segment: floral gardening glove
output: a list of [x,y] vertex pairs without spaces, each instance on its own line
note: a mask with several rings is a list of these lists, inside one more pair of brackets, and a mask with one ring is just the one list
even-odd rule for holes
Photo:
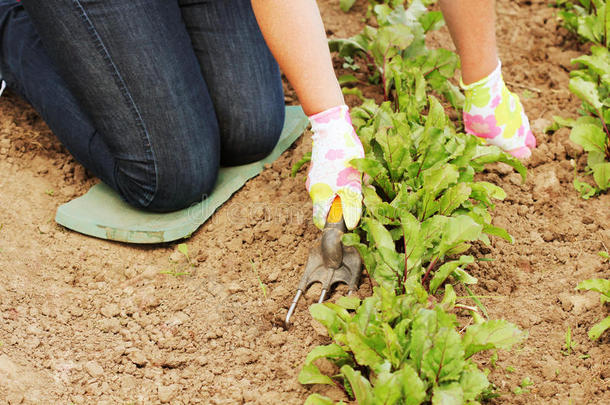
[[510,92],[504,83],[501,72],[501,62],[497,67],[488,77],[469,85],[460,84],[465,91],[465,104],[463,115],[466,132],[486,140],[488,144],[497,146],[517,158],[528,158],[531,154],[531,149],[536,148],[536,140],[530,129],[529,122],[518,96]]
[[341,105],[309,117],[312,127],[313,134],[312,138],[313,143],[311,163],[307,178],[306,187],[313,202],[313,222],[320,229],[324,228],[331,205],[336,195],[340,197],[342,205],[343,218],[348,229],[354,229],[361,218],[362,208],[361,174],[348,163],[354,158],[364,158],[364,151],[361,143],[352,125],[348,106]]

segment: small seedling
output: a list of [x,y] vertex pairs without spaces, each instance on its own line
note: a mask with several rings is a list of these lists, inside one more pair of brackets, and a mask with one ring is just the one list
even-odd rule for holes
[[45,193],[46,194],[49,196],[54,196],[54,190],[46,190]]
[[266,299],[267,297],[267,287],[262,281],[260,277],[256,266],[254,262],[254,261],[251,260],[251,265],[254,273],[257,278],[258,282],[264,298]]
[[521,95],[523,99],[530,99],[536,97],[536,93],[535,95],[532,91],[526,89],[526,90],[523,91]]
[[[600,251],[599,253],[598,251],[598,255],[603,258],[607,260],[608,261],[610,261],[610,254],[608,252],[604,251]],[[1,230],[1,226],[0,228]]]
[[[602,305],[610,302],[610,279],[591,279],[580,282],[576,288],[578,290],[590,290],[595,291],[601,294],[600,301]],[[596,324],[589,330],[588,335],[591,340],[596,340],[608,329],[610,329],[610,316],[608,316],[603,320]]]
[[514,367],[510,366],[507,366],[505,369],[506,372],[509,373],[514,373],[516,371]]
[[181,271],[183,272],[178,271],[168,270],[163,270],[165,271],[160,271],[159,274],[161,274],[170,275],[175,277],[182,276],[187,276],[191,274],[192,273]]
[[514,394],[518,395],[530,393],[528,387],[532,386],[534,384],[530,378],[529,377],[525,377],[522,381],[520,385],[513,390]]
[[[165,270],[160,272],[160,274],[165,274],[170,275],[175,277],[180,276],[190,275],[190,272],[182,271],[184,270],[180,264],[175,262],[170,259],[170,263],[173,269],[169,270]],[[186,258],[188,265],[192,267],[195,266],[191,262],[188,252],[188,246],[183,243],[177,246],[177,250]]]
[[498,352],[496,351],[491,355],[490,359],[490,363],[491,367],[495,369],[498,359]]
[[360,68],[360,66],[353,60],[355,59],[350,56],[345,56],[344,61],[345,61],[343,65],[341,66],[345,69],[350,69],[354,71],[358,71]]
[[563,355],[567,356],[571,354],[576,346],[576,345],[572,340],[571,328],[569,326],[565,334],[565,343],[561,351]]
[[188,252],[188,246],[184,243],[177,245],[177,247],[178,251],[184,255],[187,260],[188,263],[192,262],[191,261]]

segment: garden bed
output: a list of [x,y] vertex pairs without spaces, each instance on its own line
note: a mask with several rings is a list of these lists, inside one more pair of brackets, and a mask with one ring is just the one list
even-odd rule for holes
[[[74,162],[30,107],[10,94],[0,99],[0,355],[0,397],[16,403],[152,403],[157,402],[219,404],[300,404],[314,391],[340,400],[344,392],[334,388],[301,386],[296,379],[307,353],[316,345],[329,343],[324,329],[312,321],[306,307],[315,301],[317,291],[311,291],[298,307],[292,329],[285,332],[280,325],[304,267],[310,247],[320,233],[311,223],[311,205],[304,187],[303,172],[293,179],[289,170],[310,147],[309,134],[246,186],[186,242],[191,263],[171,245],[140,247],[97,240],[68,231],[52,222],[57,206],[86,191],[96,181]],[[567,128],[548,136],[542,133],[554,115],[575,117],[580,103],[568,90],[570,60],[586,51],[571,34],[558,26],[554,11],[546,1],[498,1],[498,40],[508,86],[521,95],[540,146],[528,164],[528,182],[521,184],[519,175],[503,165],[495,165],[478,176],[507,190],[507,200],[498,203],[493,215],[495,225],[505,227],[515,238],[514,245],[494,237],[491,247],[473,247],[477,255],[496,259],[472,265],[469,271],[480,280],[472,289],[482,297],[492,319],[505,318],[530,333],[525,343],[509,353],[501,351],[494,367],[481,358],[501,396],[491,402],[501,404],[610,403],[610,334],[593,343],[586,337],[588,329],[607,314],[597,295],[573,290],[584,279],[610,277],[610,265],[596,254],[610,247],[610,194],[584,201],[574,189],[572,162],[583,165],[583,150],[569,141]],[[359,1],[348,15],[338,10],[338,0],[321,0],[320,5],[331,37],[351,36],[361,31],[366,1]],[[452,48],[446,28],[430,36],[431,45]],[[576,346],[570,354],[561,353],[569,326]],[[514,393],[526,376],[534,383],[524,392]],[[367,278],[358,292],[363,298],[372,292]],[[380,97],[375,88],[363,86],[367,97]],[[287,91],[287,103],[295,102],[293,93]],[[348,102],[356,106],[357,100],[350,95]]]

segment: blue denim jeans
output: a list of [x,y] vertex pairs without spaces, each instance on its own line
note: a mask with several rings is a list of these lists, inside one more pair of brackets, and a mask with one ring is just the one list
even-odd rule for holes
[[169,211],[184,208],[211,193],[220,164],[227,165],[245,164],[262,158],[271,152],[278,140],[284,122],[284,101],[279,69],[265,43],[248,0],[22,0],[0,0],[0,70],[9,87],[29,101],[75,158],[134,206],[155,211]]

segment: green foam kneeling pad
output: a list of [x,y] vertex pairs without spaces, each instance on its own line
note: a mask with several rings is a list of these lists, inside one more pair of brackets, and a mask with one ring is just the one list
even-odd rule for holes
[[188,237],[196,230],[225,202],[251,178],[259,174],[263,169],[265,164],[273,162],[300,136],[307,127],[308,121],[300,107],[287,106],[284,128],[278,143],[270,155],[262,160],[246,165],[231,167],[221,167],[216,185],[211,195],[201,202],[183,210],[167,213],[159,213],[149,212],[135,208],[122,200],[116,192],[103,183],[96,184],[84,195],[60,206],[56,214],[56,222],[72,230],[88,235],[104,239],[140,244],[168,242]]

